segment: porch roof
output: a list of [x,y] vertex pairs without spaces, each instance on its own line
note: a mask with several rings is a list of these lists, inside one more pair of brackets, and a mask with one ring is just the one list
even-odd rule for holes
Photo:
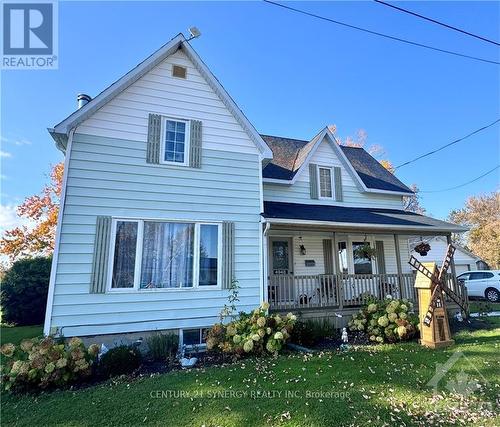
[[401,210],[378,208],[365,208],[323,205],[303,204],[265,201],[263,217],[269,222],[274,223],[289,224],[320,225],[348,229],[356,228],[369,229],[381,229],[389,231],[428,232],[446,234],[454,232],[463,232],[468,230],[464,227],[415,213]]

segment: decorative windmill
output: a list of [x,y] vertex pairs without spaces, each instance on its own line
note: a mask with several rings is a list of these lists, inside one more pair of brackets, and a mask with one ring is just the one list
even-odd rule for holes
[[434,348],[452,345],[454,342],[451,337],[443,292],[465,312],[466,310],[462,299],[452,290],[448,286],[446,279],[446,272],[452,261],[455,250],[454,246],[450,244],[441,267],[438,271],[435,262],[427,263],[420,263],[413,255],[410,259],[409,264],[417,270],[417,276],[414,287],[418,289],[419,310],[420,320],[421,344]]

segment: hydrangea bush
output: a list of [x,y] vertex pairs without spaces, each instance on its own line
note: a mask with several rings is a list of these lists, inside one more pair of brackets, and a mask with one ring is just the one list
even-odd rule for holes
[[266,353],[277,354],[289,338],[297,319],[294,314],[289,313],[285,316],[268,313],[269,304],[264,303],[249,314],[245,313],[241,313],[237,319],[226,324],[219,323],[215,325],[208,331],[206,341],[208,350],[219,350],[227,353],[246,354],[259,354]]
[[418,333],[419,325],[419,321],[418,317],[413,311],[413,304],[409,301],[405,299],[390,299],[388,298],[382,301],[378,301],[371,299],[363,306],[357,314],[353,315],[348,324],[350,331],[360,331],[366,333],[371,341],[380,343],[387,342],[405,341],[411,339]]
[[66,344],[58,342],[50,337],[23,340],[18,347],[10,343],[2,345],[0,351],[4,357],[2,363],[2,382],[5,390],[25,390],[41,388],[47,388],[51,386],[62,386],[86,377],[91,374],[91,367],[99,352],[99,345],[93,344],[86,349],[80,338],[73,337]]

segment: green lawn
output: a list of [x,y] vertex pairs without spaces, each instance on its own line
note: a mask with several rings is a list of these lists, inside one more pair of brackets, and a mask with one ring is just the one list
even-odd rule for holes
[[12,343],[16,344],[20,343],[23,339],[36,337],[43,333],[43,325],[25,326],[16,326],[18,327],[2,325],[0,328],[0,345],[6,343]]
[[[341,354],[325,353],[309,356],[298,354],[283,355],[276,359],[249,360],[228,366],[177,372],[132,380],[111,381],[91,388],[74,391],[62,391],[33,396],[2,395],[2,425],[31,426],[52,425],[67,426],[127,425],[198,426],[262,426],[283,425],[287,426],[374,425],[450,425],[454,419],[466,420],[464,425],[500,425],[500,417],[494,418],[497,407],[488,405],[497,397],[500,378],[498,366],[498,350],[500,343],[500,328],[456,334],[456,346],[442,350],[425,349],[415,343],[359,348]],[[452,354],[459,349],[465,356],[457,361],[439,385],[439,397],[433,396],[432,389],[426,385],[435,373],[436,363],[445,363]],[[471,384],[472,378],[483,385],[467,399],[451,394],[444,386]]]

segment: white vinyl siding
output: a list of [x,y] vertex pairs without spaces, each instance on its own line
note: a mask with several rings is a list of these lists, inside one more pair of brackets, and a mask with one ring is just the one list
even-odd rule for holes
[[[445,237],[437,237],[430,240],[429,242],[431,249],[425,257],[415,252],[410,253],[413,255],[421,262],[436,262],[438,266],[442,264],[448,245]],[[454,256],[454,261],[456,266],[457,274],[470,270],[477,270],[477,266],[476,263],[477,259],[466,252],[457,247]]]
[[307,168],[303,171],[293,185],[285,185],[264,183],[264,201],[272,201],[310,204],[320,204],[337,205],[355,207],[376,207],[385,208],[402,209],[402,197],[388,194],[364,193],[358,189],[353,179],[328,143],[324,140],[312,157],[310,162],[321,166],[340,167],[342,180],[343,198],[342,202],[336,201],[332,198],[327,198],[311,199],[310,195],[309,174]]
[[[227,301],[227,290],[213,289],[209,286],[201,286],[194,290],[170,290],[166,292],[150,292],[89,294],[96,216],[103,215],[125,218],[158,219],[200,222],[234,221],[235,225],[235,274],[241,288],[238,310],[251,310],[260,303],[260,224],[259,159],[257,155],[203,149],[203,169],[180,169],[144,163],[146,144],[138,145],[135,141],[130,141],[75,134],[70,160],[66,202],[63,219],[51,326],[64,326],[65,336],[190,327],[204,327],[217,321],[220,310]],[[125,320],[133,324],[100,326]],[[70,325],[96,324],[92,326],[71,328]]]
[[[294,236],[292,241],[293,249],[293,270],[295,275],[313,275],[325,273],[325,267],[323,251],[323,239],[332,238],[332,234],[319,232],[309,233],[305,232],[300,235],[307,252],[305,256],[300,254],[299,243],[300,240],[298,236]],[[372,246],[376,240],[384,241],[384,253],[386,269],[386,274],[393,274],[397,273],[397,268],[396,255],[393,235],[380,235],[376,234],[372,235],[368,234],[367,239]],[[408,262],[410,257],[407,240],[406,236],[399,236],[402,272],[407,273],[412,272]],[[337,238],[337,242],[346,241],[351,242],[363,242],[365,234],[353,234],[347,235],[338,233]],[[305,260],[315,260],[315,266],[309,268],[305,264]],[[373,266],[373,273],[377,275],[377,264],[374,259]],[[351,253],[346,254],[349,259],[348,264],[351,265]],[[350,245],[348,245],[348,251],[350,251]]]
[[[69,159],[66,199],[62,221],[51,323],[51,328],[60,327],[64,336],[105,334],[166,329],[200,328],[217,323],[220,310],[227,301],[228,291],[210,286],[154,292],[108,292],[104,294],[90,294],[90,286],[97,216],[219,224],[226,220],[235,224],[235,277],[240,285],[238,310],[251,311],[261,302],[260,262],[261,166],[259,152],[247,134],[182,52],[176,52],[81,124],[75,132]],[[150,113],[203,122],[202,169],[146,163],[148,117]],[[188,67],[187,80],[171,77],[172,62]]]

